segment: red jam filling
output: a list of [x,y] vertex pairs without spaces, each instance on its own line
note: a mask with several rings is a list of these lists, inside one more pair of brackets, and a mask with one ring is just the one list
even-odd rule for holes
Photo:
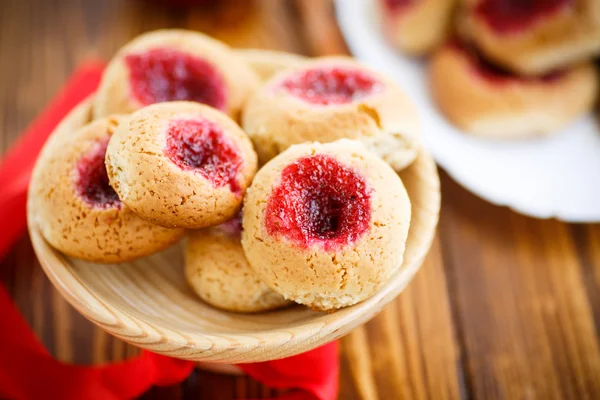
[[167,130],[167,137],[165,153],[173,162],[183,170],[196,171],[216,187],[222,187],[228,185],[233,193],[240,194],[241,190],[237,180],[237,176],[242,166],[243,161],[236,147],[226,138],[221,130],[211,122],[204,120],[196,120],[178,119],[170,121]]
[[475,9],[475,13],[480,17],[484,19],[489,26],[495,31],[499,33],[515,33],[527,28],[539,20],[551,15],[567,7],[572,7],[576,5],[576,0],[480,0]]
[[241,237],[242,227],[242,210],[240,209],[233,218],[225,222],[217,227],[227,235],[237,238]]
[[559,70],[548,73],[544,75],[531,77],[517,75],[511,72],[491,63],[484,58],[474,47],[456,40],[451,42],[451,46],[465,55],[468,59],[474,73],[480,77],[491,83],[498,84],[504,84],[512,82],[525,83],[551,83],[561,78],[564,74],[564,70]]
[[368,96],[376,92],[381,89],[382,85],[377,79],[364,71],[342,67],[331,67],[329,68],[321,68],[304,71],[286,79],[280,84],[291,94],[307,102],[319,105],[342,104],[358,100]]
[[413,4],[415,0],[383,0],[383,2],[387,8],[389,10],[393,12],[397,12],[407,8],[408,7]]
[[155,48],[142,53],[130,54],[125,57],[125,62],[129,70],[129,77],[132,94],[140,103],[147,105],[161,102],[183,100],[199,102],[213,107],[222,110],[226,107],[226,97],[224,80],[216,68],[210,63],[203,59],[178,50],[162,48]]
[[76,188],[77,192],[86,202],[92,206],[106,209],[115,207],[120,208],[122,204],[113,188],[109,185],[109,181],[105,165],[105,155],[109,139],[109,137],[100,141],[86,154],[79,160],[76,167],[78,175],[76,182]]
[[321,154],[298,159],[283,170],[279,184],[275,187],[267,202],[265,225],[269,235],[277,236],[281,235],[303,249],[315,244],[320,244],[327,250],[333,250],[353,242],[368,231],[371,217],[370,198],[370,189],[362,176],[330,156]]

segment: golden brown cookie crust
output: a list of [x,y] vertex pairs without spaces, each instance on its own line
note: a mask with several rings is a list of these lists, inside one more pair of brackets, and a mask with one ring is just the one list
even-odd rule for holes
[[[404,249],[410,223],[411,209],[410,201],[401,179],[386,163],[366,150],[360,143],[345,140],[326,144],[310,143],[293,146],[272,160],[259,171],[247,193],[244,204],[242,243],[247,259],[254,271],[267,285],[287,298],[319,310],[330,310],[354,304],[368,298],[400,268],[403,259]],[[371,189],[371,218],[369,230],[354,242],[335,250],[325,250],[322,246],[314,245],[307,248],[298,247],[285,238],[271,236],[265,227],[265,216],[269,196],[279,181],[283,169],[297,159],[313,154],[326,154],[362,175]]]
[[185,275],[188,282],[197,294],[206,302],[218,308],[235,312],[263,312],[283,307],[292,303],[279,294],[271,290],[266,284],[261,281],[247,263],[240,241],[240,237],[231,235],[219,227],[193,231],[189,235],[186,247],[185,260]]
[[287,69],[300,67],[305,62],[309,60],[309,58],[296,54],[280,51],[256,49],[236,49],[235,52],[248,63],[253,70],[258,74],[262,81],[266,81],[276,74]]
[[378,0],[379,10],[383,24],[384,33],[389,40],[400,50],[411,55],[418,56],[426,55],[443,43],[449,31],[452,13],[457,0],[419,0],[396,12],[389,10],[385,5],[385,0]]
[[170,48],[177,49],[202,58],[209,62],[221,73],[226,85],[227,98],[224,112],[233,118],[237,119],[246,100],[258,87],[260,79],[247,63],[225,44],[210,37],[197,32],[172,29],[174,30],[159,30],[140,35],[122,48],[118,52],[106,68],[96,96],[94,107],[95,118],[116,113],[130,113],[144,106],[130,96],[129,83],[129,73],[124,63],[125,56],[134,53],[139,53],[154,48]]
[[[420,145],[420,127],[416,108],[393,81],[385,76],[368,68],[348,57],[325,57],[310,60],[300,68],[285,71],[276,75],[249,100],[243,115],[243,127],[253,141],[261,164],[266,162],[293,144],[318,141],[323,143],[345,138],[360,140],[372,151],[398,170],[410,165],[415,158]],[[351,68],[366,72],[382,82],[382,89],[360,100],[349,103],[323,106],[316,106],[295,97],[279,86],[282,81],[291,76],[307,69],[332,67],[333,66]]]
[[89,261],[107,263],[116,263],[130,261],[159,251],[178,241],[185,233],[180,229],[167,229],[149,223],[138,217],[124,205],[119,208],[114,207],[106,209],[92,206],[81,198],[76,191],[75,184],[77,177],[77,162],[101,140],[112,133],[118,123],[123,122],[124,116],[113,116],[94,121],[71,133],[68,141],[63,141],[61,146],[53,145],[51,151],[43,152],[35,167],[30,187],[29,200],[32,213],[43,236],[52,246],[67,255]]
[[[217,225],[230,219],[241,206],[243,193],[251,181],[256,169],[256,155],[249,139],[236,123],[224,114],[210,107],[198,103],[188,102],[168,102],[151,105],[137,111],[121,124],[109,142],[106,158],[107,169],[110,182],[122,201],[137,214],[150,222],[167,227],[199,228]],[[240,193],[233,193],[228,185],[216,187],[208,180],[193,170],[182,170],[165,154],[166,128],[170,119],[198,119],[210,121],[221,129],[225,137],[234,145],[243,161],[235,179],[240,189]]]
[[468,36],[487,57],[501,65],[518,73],[526,75],[540,75],[576,63],[586,61],[595,55],[600,54],[600,2],[595,0],[579,0],[574,8],[560,11],[532,25],[521,32],[509,34],[497,33],[483,20],[473,12],[480,0],[463,0],[465,4],[463,14],[460,19],[461,31]]
[[473,70],[472,64],[467,55],[452,46],[446,46],[434,55],[429,66],[429,76],[432,93],[438,106],[451,122],[468,133],[483,136],[508,139],[522,137],[545,135],[555,132],[592,108],[598,85],[598,78],[593,66],[589,63],[581,64],[568,69],[560,76],[551,82],[515,80],[514,82],[498,83],[490,82]]

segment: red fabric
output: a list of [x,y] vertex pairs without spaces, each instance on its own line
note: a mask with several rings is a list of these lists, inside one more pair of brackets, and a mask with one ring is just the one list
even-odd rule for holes
[[[138,396],[154,385],[165,386],[176,384],[186,379],[194,367],[194,363],[175,359],[144,351],[140,356],[122,362],[96,366],[71,365],[54,360],[37,339],[12,301],[4,286],[0,283],[0,316],[3,328],[0,333],[0,398],[23,399],[59,398],[63,400],[88,399],[127,399]],[[25,210],[27,185],[37,156],[48,136],[59,122],[70,110],[94,91],[100,80],[103,64],[99,62],[91,62],[80,68],[67,83],[62,91],[30,126],[0,162],[0,219],[2,226],[0,233],[0,259],[4,256],[12,244],[24,231],[26,224]],[[298,389],[278,398],[282,400],[316,399],[329,400],[336,398],[338,381],[337,343],[334,342],[304,354],[280,360],[240,366],[246,373],[266,385],[272,387]]]
[[246,374],[268,386],[275,388],[301,387],[303,390],[280,397],[280,399],[290,400],[313,399],[335,399],[337,395],[339,370],[338,357],[338,346],[337,342],[332,342],[314,350],[288,358],[263,363],[247,364],[238,365]]

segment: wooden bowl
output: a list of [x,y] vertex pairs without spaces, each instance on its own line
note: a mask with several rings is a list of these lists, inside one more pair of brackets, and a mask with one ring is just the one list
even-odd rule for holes
[[[223,363],[240,363],[257,362],[286,357],[310,350],[344,335],[357,326],[369,320],[402,291],[420,267],[433,239],[438,219],[440,201],[439,180],[436,167],[431,157],[423,151],[414,164],[400,174],[408,191],[412,204],[412,218],[403,265],[388,283],[370,298],[356,305],[331,313],[314,312],[301,306],[265,313],[253,314],[240,314],[221,311],[202,302],[187,285],[184,278],[181,245],[177,245],[161,253],[134,262],[117,265],[100,265],[70,258],[53,249],[42,237],[35,222],[35,202],[30,197],[28,207],[28,226],[33,246],[43,268],[56,288],[85,317],[108,332],[129,343],[168,356],[197,361]],[[68,115],[46,145],[45,152],[62,143],[71,131],[90,119],[90,101],[81,104]]]

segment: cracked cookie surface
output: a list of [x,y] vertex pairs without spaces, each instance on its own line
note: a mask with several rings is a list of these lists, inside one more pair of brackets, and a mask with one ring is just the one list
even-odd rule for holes
[[198,296],[208,303],[220,309],[237,312],[259,312],[271,310],[283,307],[292,303],[263,283],[248,264],[241,245],[241,212],[231,220],[214,228],[193,231],[189,234],[185,254],[185,275],[188,282]]
[[225,44],[210,37],[197,32],[175,29],[165,29],[142,34],[120,49],[105,70],[94,103],[95,118],[115,113],[130,113],[138,109],[151,104],[168,101],[195,101],[212,106],[237,119],[246,100],[258,87],[261,80],[247,63]]
[[125,120],[125,116],[116,115],[94,121],[72,132],[68,141],[59,146],[54,146],[51,151],[43,152],[33,174],[30,191],[30,202],[36,210],[32,214],[43,236],[53,247],[70,256],[94,262],[115,263],[128,261],[157,252],[178,241],[184,234],[183,229],[168,229],[150,223],[140,218],[122,203],[109,183],[104,160],[107,143],[117,126]]
[[302,66],[279,73],[272,78],[250,98],[243,114],[243,128],[253,140],[261,165],[293,144],[316,141],[324,143],[344,138],[359,140],[396,170],[401,170],[413,162],[420,146],[420,134],[417,110],[396,84],[389,78],[349,58],[343,57],[324,57],[306,61]]
[[220,224],[234,216],[241,206],[243,195],[256,170],[256,155],[247,136],[236,123],[224,114],[210,107],[190,102],[168,102],[148,106],[132,114],[117,130],[109,142],[106,158],[107,171],[111,183],[122,202],[143,218],[159,225],[167,227],[201,228]]
[[242,243],[248,261],[261,280],[286,298],[319,310],[331,310],[357,303],[369,297],[399,269],[402,263],[411,214],[410,201],[400,178],[387,164],[364,148],[359,142],[340,140],[326,144],[310,143],[292,146],[269,162],[257,174],[244,200]]

